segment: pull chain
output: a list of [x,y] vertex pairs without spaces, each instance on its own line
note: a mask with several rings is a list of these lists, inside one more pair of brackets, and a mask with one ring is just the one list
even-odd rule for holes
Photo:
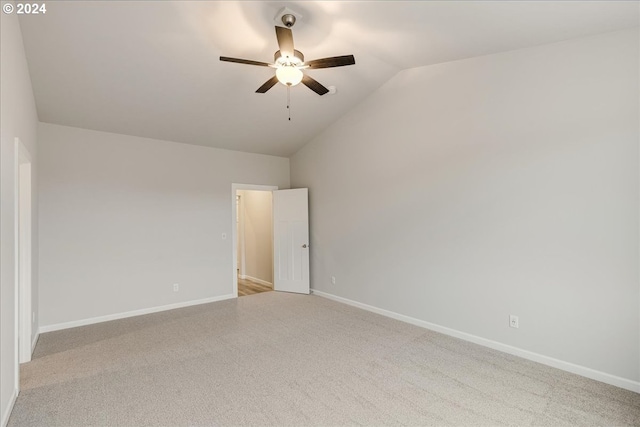
[[290,100],[290,85],[287,85],[287,104],[288,116],[289,114],[288,120],[291,121],[291,117]]

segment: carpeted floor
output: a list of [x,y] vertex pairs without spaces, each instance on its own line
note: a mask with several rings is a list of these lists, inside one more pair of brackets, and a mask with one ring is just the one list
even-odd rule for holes
[[44,334],[40,338],[33,361],[21,367],[21,391],[8,426],[151,426],[326,425],[507,425],[588,426],[640,425],[640,395],[322,298],[274,292],[267,292],[242,298]]

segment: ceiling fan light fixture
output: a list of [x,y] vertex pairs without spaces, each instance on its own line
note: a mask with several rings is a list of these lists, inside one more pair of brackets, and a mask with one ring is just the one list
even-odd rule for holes
[[303,72],[299,69],[293,66],[281,66],[276,69],[276,76],[279,82],[287,86],[295,86],[301,82],[303,77]]
[[[293,36],[290,28],[275,25],[275,31],[279,49],[274,54],[274,62],[271,64],[264,62],[235,58],[220,56],[221,61],[276,68],[275,74],[255,91],[264,94],[279,82],[285,85],[288,89],[301,83],[320,96],[332,92],[320,83],[307,74],[303,74],[302,69],[315,69],[341,67],[355,64],[355,59],[353,55],[346,55],[323,58],[305,62],[304,54],[294,48]],[[293,20],[288,16],[284,23],[293,24]],[[285,7],[278,15],[287,14]]]

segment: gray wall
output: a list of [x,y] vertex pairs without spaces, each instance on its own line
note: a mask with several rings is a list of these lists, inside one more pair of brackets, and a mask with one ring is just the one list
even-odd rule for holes
[[[40,215],[41,291],[40,295],[41,325],[45,326],[232,294],[233,267],[232,262],[232,183],[275,185],[284,188],[289,188],[289,160],[285,158],[236,152],[46,124],[39,126],[41,182],[39,192],[41,203]],[[173,283],[180,283],[180,292],[173,292]]]
[[37,125],[38,121],[29,73],[27,66],[19,23],[17,16],[1,13],[0,51],[1,55],[0,120],[1,124],[0,169],[1,173],[0,182],[1,205],[0,224],[0,356],[0,424],[6,419],[15,384],[15,369],[17,362],[15,355],[15,293],[16,289],[15,252],[15,196],[16,175],[14,141],[17,136],[30,152],[32,163],[32,185],[34,189],[32,204],[32,247],[33,251],[32,264],[32,287],[33,309],[36,313],[36,321],[31,329],[35,337],[37,331],[38,283],[37,269],[38,263],[38,231],[37,226],[38,204],[36,190],[38,177],[37,154]]
[[[310,200],[312,288],[633,381],[639,381],[639,292],[638,259],[639,182],[638,31],[632,30],[403,71],[291,158],[292,187],[309,187]],[[520,329],[508,328],[508,314],[519,315]]]

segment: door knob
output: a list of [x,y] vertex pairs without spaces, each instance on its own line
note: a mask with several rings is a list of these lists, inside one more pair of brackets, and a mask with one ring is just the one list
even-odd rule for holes
[[302,247],[302,248],[306,248],[309,246],[307,244],[303,244]]

